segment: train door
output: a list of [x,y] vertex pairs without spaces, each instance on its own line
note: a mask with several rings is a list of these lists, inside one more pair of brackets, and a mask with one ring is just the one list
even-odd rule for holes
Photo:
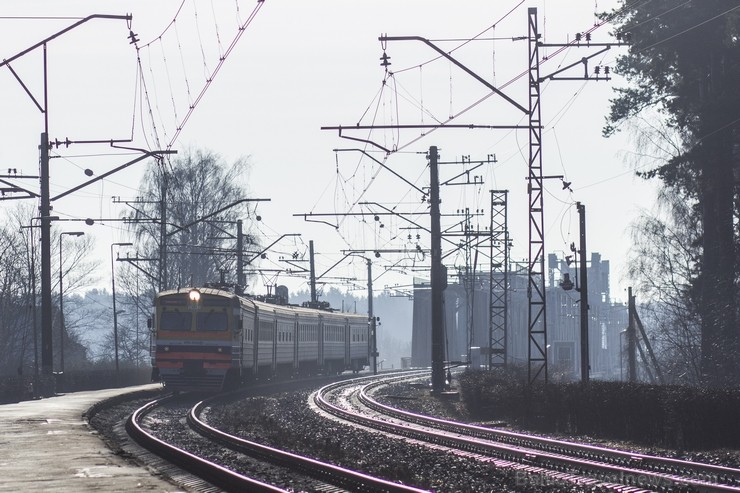
[[255,379],[258,377],[259,361],[258,357],[259,353],[260,336],[261,330],[259,323],[259,308],[255,305],[254,309],[253,320],[253,364],[252,368],[253,372],[253,375]]
[[273,329],[272,340],[272,371],[273,375],[277,372],[277,355],[278,333],[278,317],[277,313],[274,309],[272,313],[273,324],[272,331]]
[[318,365],[319,369],[323,370],[324,366],[324,349],[325,345],[324,328],[324,319],[323,315],[319,315],[318,320],[318,324],[317,328],[318,332]]
[[299,354],[298,350],[300,333],[299,317],[297,313],[295,315],[293,327],[293,336],[292,340],[293,344],[293,366],[294,370],[297,370],[299,366]]
[[345,369],[351,368],[351,357],[350,346],[351,342],[352,330],[348,318],[344,318],[344,337],[345,341],[344,348],[345,346],[344,354],[345,352],[344,365]]
[[232,307],[231,327],[232,333],[232,367],[237,374],[240,381],[242,377],[244,343],[245,325],[242,316],[242,312],[240,303],[237,299]]

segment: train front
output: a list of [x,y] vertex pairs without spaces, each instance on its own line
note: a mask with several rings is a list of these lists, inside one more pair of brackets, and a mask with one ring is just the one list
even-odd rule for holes
[[238,365],[240,361],[239,348],[239,300],[233,293],[209,288],[198,289],[190,288],[162,292],[155,297],[155,314],[153,325],[155,340],[152,363],[154,376],[162,380],[169,390],[196,390],[219,391],[230,376],[239,373]]

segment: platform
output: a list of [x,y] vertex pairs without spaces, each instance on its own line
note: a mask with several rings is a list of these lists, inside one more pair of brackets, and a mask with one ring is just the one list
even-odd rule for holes
[[139,467],[114,453],[98,436],[82,416],[93,404],[119,394],[157,388],[158,384],[124,388],[71,393],[43,399],[0,405],[0,492],[64,492],[68,493],[89,492],[176,492],[181,490],[143,467]]

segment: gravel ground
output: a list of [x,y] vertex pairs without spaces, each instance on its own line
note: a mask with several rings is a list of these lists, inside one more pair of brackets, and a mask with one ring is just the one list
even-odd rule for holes
[[390,480],[438,492],[491,492],[600,491],[596,489],[559,484],[532,484],[520,474],[445,451],[432,449],[405,441],[386,437],[382,434],[364,431],[323,418],[306,405],[310,392],[304,391],[251,398],[210,410],[207,418],[210,424],[231,433],[258,442],[289,450]]

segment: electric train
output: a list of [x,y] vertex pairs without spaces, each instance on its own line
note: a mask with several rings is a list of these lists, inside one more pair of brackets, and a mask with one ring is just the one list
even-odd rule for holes
[[[155,296],[153,317],[150,324],[152,332],[152,371],[154,380],[161,380],[169,390],[206,390],[217,391],[251,381],[317,374],[335,374],[350,370],[356,372],[369,364],[369,326],[367,316],[292,305],[271,303],[221,289],[207,288],[184,288],[160,292]],[[282,287],[277,291],[287,293],[287,289]],[[287,296],[277,298],[286,300]]]

